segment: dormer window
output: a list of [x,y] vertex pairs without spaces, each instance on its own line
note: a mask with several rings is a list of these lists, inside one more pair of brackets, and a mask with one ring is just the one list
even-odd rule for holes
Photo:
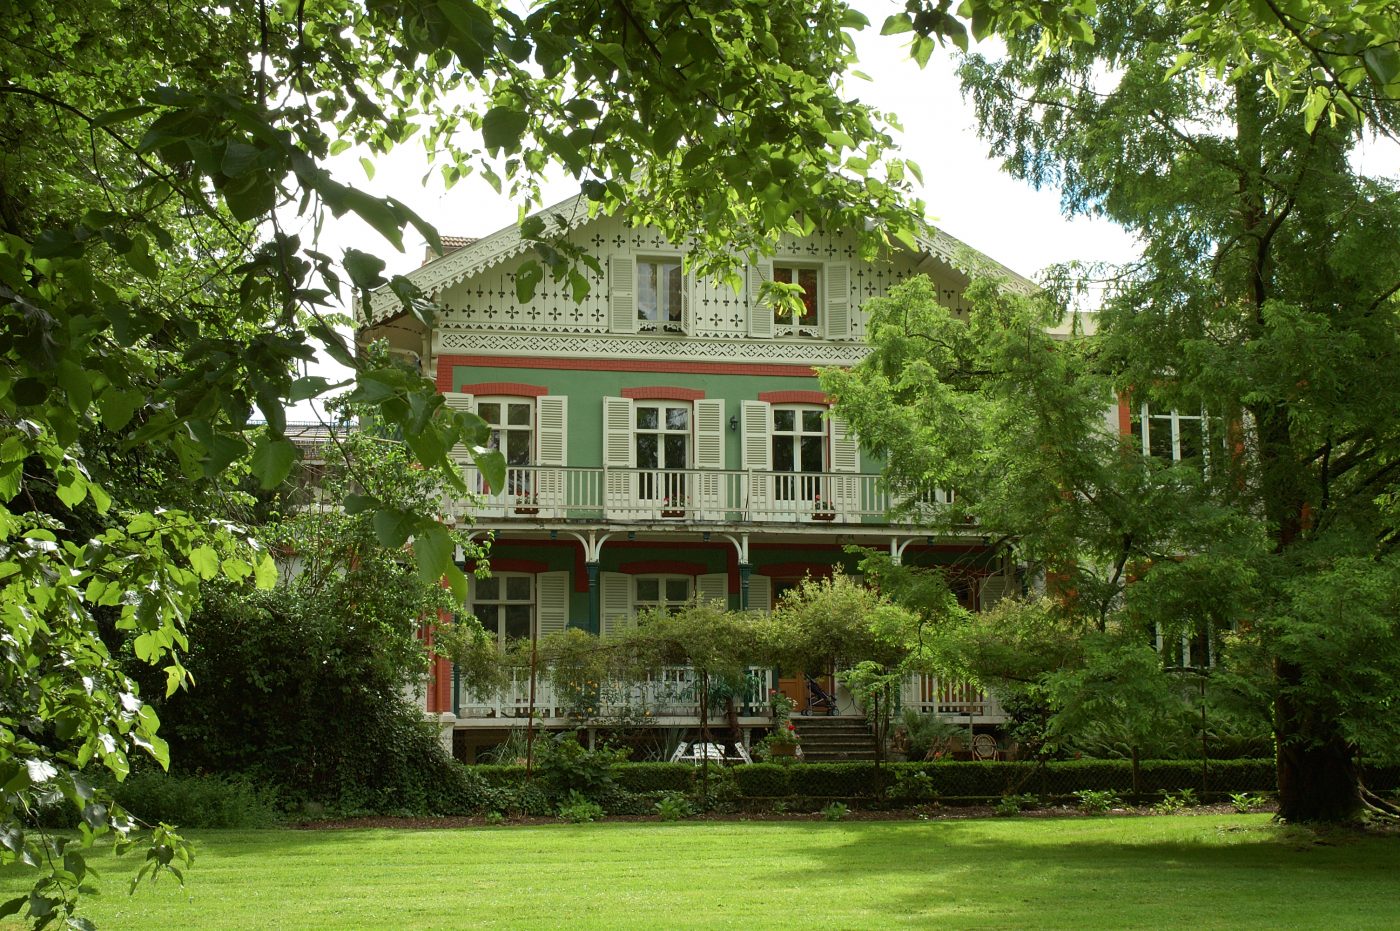
[[639,332],[669,331],[678,333],[683,323],[683,301],[684,279],[680,259],[638,259],[637,264],[637,312]]
[[819,282],[820,276],[818,267],[776,264],[773,267],[773,282],[801,287],[800,304],[795,308],[785,304],[774,306],[775,335],[822,337],[820,314]]

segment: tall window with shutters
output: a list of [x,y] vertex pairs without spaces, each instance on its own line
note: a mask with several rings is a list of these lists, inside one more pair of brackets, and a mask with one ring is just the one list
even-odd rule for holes
[[505,573],[474,581],[472,609],[487,634],[497,639],[502,649],[510,640],[529,639],[534,632],[534,576],[527,574]]
[[533,477],[528,467],[534,464],[534,436],[535,404],[532,398],[478,398],[476,402],[477,413],[491,429],[488,448],[503,453],[507,467],[507,492],[513,495],[528,495],[534,491]]
[[829,490],[823,488],[821,473],[827,472],[827,428],[823,408],[812,406],[773,406],[772,411],[772,426],[771,439],[775,497],[780,501],[803,500],[815,502],[829,500]]
[[681,332],[685,299],[684,286],[685,282],[680,258],[663,259],[638,259],[637,264],[637,281],[636,300],[639,332],[654,332],[658,331]]
[[638,402],[635,406],[635,429],[636,463],[639,470],[639,498],[644,501],[659,499],[678,508],[687,507],[689,490],[683,470],[690,468],[691,432],[691,409],[689,404],[674,402]]
[[774,335],[818,337],[822,336],[821,301],[819,295],[820,271],[817,267],[773,264],[773,282],[795,286],[800,289],[798,304],[794,307],[784,304],[774,304]]

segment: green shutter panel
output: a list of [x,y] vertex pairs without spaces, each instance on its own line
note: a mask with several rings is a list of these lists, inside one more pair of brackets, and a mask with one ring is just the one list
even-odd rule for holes
[[634,624],[632,599],[632,577],[623,573],[603,572],[600,576],[600,636],[605,637],[630,627]]
[[699,575],[696,580],[697,599],[701,604],[716,602],[727,611],[729,603],[728,599],[729,583],[728,575],[723,573]]
[[748,307],[748,335],[757,338],[772,338],[774,334],[774,319],[771,305],[760,301],[761,285],[772,280],[772,261],[762,261],[755,265],[748,266],[746,270]]
[[637,332],[636,283],[636,263],[633,257],[625,255],[612,255],[609,260],[609,331],[617,333],[633,333]]
[[844,340],[852,338],[852,309],[850,289],[850,266],[846,263],[833,263],[824,266],[826,334],[827,338]]
[[538,466],[535,492],[540,506],[560,518],[567,503],[565,499],[565,474],[562,468],[545,468],[550,466],[561,467],[567,465],[567,396],[546,395],[538,398],[536,405],[536,462]]
[[570,593],[570,573],[566,571],[553,571],[538,574],[536,578],[537,582],[537,625],[538,633],[541,637],[564,631],[568,625]]

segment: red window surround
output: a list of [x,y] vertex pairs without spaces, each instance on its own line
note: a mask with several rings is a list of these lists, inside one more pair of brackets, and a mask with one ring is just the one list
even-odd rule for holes
[[697,576],[706,573],[706,567],[702,564],[692,562],[669,560],[648,560],[619,564],[619,572],[632,575],[641,575],[664,574]]
[[586,359],[531,356],[527,357],[444,354],[437,358],[437,383],[440,391],[451,391],[454,368],[460,366],[530,369],[647,372],[661,375],[678,373],[699,374],[764,375],[816,378],[816,369],[807,365],[771,363],[723,363],[638,359]]
[[830,400],[822,391],[801,390],[779,390],[759,393],[758,400],[775,404],[803,404],[830,405]]
[[703,390],[671,386],[649,386],[647,387],[631,387],[621,389],[621,396],[638,400],[664,400],[693,401],[706,398]]
[[546,395],[550,392],[546,387],[522,383],[502,382],[486,382],[488,383],[464,384],[458,389],[460,393],[485,396],[537,397]]
[[490,557],[486,560],[492,572],[506,572],[529,573],[537,574],[549,571],[549,565],[542,561],[508,557]]

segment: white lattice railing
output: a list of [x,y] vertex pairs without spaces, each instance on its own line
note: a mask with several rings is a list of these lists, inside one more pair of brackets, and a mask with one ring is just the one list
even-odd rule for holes
[[[573,716],[595,719],[699,718],[698,678],[693,667],[668,666],[637,681],[606,680],[600,683],[582,682],[558,690],[543,673],[536,678],[534,707],[537,716],[548,719]],[[465,682],[458,685],[457,715],[462,718],[527,718],[530,710],[530,678],[528,669],[513,669],[508,685],[496,693],[481,694]],[[751,666],[746,672],[744,694],[735,698],[738,709],[745,716],[766,715],[769,689],[773,687],[772,670]],[[716,686],[712,679],[712,693]]]
[[946,681],[930,675],[916,674],[907,678],[904,683],[901,699],[904,706],[921,712],[949,716],[970,716],[977,718],[1004,720],[1007,716],[993,695],[966,682]]
[[[662,470],[555,467],[509,467],[503,489],[490,489],[471,464],[463,467],[468,485],[478,496],[476,501],[449,500],[444,504],[448,515],[470,515],[476,518],[515,518],[537,520],[595,519],[599,520],[810,524],[883,522],[900,497],[893,493],[883,476],[846,473],[782,473],[692,469]],[[953,498],[941,490],[928,497],[924,508],[945,507]],[[918,523],[918,513],[900,520]]]

